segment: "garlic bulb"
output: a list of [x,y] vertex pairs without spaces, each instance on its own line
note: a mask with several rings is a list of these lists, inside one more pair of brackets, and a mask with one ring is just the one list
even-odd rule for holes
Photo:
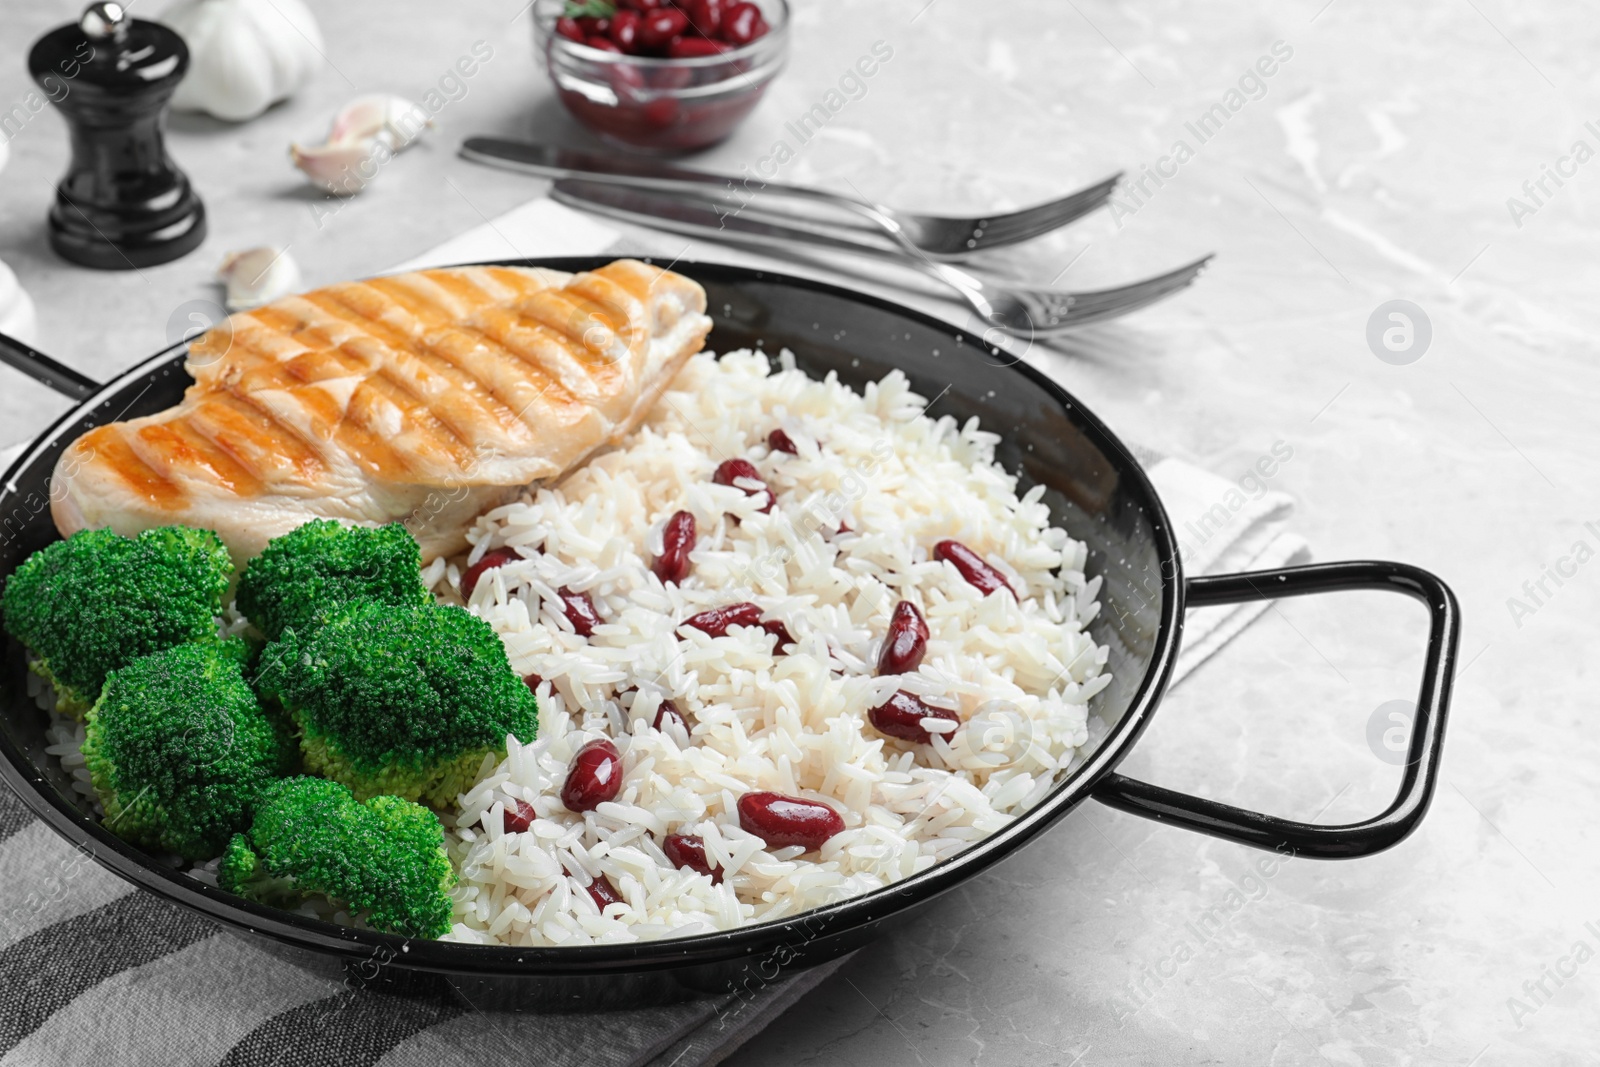
[[166,7],[158,18],[180,34],[190,48],[191,68],[173,96],[173,107],[183,110],[201,111],[231,122],[252,119],[305,85],[322,60],[323,40],[310,8],[301,0],[180,0]]
[[315,184],[336,195],[350,196],[362,191],[395,154],[414,143],[431,122],[426,111],[411,101],[391,94],[373,94],[352,100],[335,118],[327,141],[320,145],[290,144],[291,159]]
[[298,266],[285,249],[259,247],[227,256],[218,272],[218,276],[227,286],[226,304],[230,311],[238,311],[260,306],[301,289],[301,276]]

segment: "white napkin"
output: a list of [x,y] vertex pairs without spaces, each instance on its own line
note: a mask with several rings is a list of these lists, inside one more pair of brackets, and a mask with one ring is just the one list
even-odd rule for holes
[[[1158,460],[1147,469],[1176,532],[1186,573],[1191,576],[1277,568],[1305,562],[1310,558],[1309,546],[1302,537],[1286,530],[1294,501],[1282,492],[1242,486],[1193,465],[1169,457]],[[1172,684],[1177,683],[1271,606],[1268,600],[1215,606],[1189,610]]]
[[593,217],[574,211],[545,197],[522,205],[489,222],[472,229],[386,271],[392,273],[456,264],[501,259],[590,255],[602,253],[619,238],[618,232],[599,223]]

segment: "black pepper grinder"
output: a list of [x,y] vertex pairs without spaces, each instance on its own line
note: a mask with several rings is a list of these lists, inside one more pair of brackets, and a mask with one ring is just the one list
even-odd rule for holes
[[79,22],[59,27],[37,40],[29,56],[29,73],[64,115],[70,130],[72,159],[49,215],[50,244],[63,258],[92,268],[122,270],[161,264],[180,257],[198,246],[206,234],[204,207],[187,178],[166,153],[163,134],[168,103],[189,65],[189,51],[179,34],[155,22],[130,18],[119,3],[103,0],[90,5]]

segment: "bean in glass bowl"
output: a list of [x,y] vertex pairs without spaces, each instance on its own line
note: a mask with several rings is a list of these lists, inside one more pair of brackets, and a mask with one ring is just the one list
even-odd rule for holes
[[679,154],[702,149],[725,139],[756,105],[787,59],[789,12],[786,0],[535,0],[534,13],[536,44],[562,104],[581,124],[610,144],[651,154]]

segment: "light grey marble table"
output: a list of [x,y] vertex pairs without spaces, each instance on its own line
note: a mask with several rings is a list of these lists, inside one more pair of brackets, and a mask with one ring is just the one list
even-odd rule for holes
[[[1386,855],[1351,863],[1290,862],[1262,872],[1258,854],[1087,804],[1038,844],[858,957],[734,1058],[750,1064],[1591,1063],[1600,1002],[1600,846],[1593,645],[1600,630],[1597,307],[1597,74],[1600,22],[1554,3],[1301,0],[1273,5],[1019,1],[999,6],[901,0],[872,5],[800,0],[792,66],[742,132],[698,163],[737,173],[787,136],[796,152],[781,176],[913,207],[972,209],[1027,202],[1123,167],[1145,180],[1111,212],[995,264],[1072,287],[1135,277],[1211,249],[1220,255],[1197,289],[1168,304],[1034,353],[1126,437],[1236,477],[1280,441],[1294,450],[1271,482],[1299,499],[1298,525],[1321,559],[1391,557],[1433,568],[1456,587],[1468,620],[1442,785],[1422,830]],[[63,265],[45,247],[43,220],[66,150],[60,119],[43,112],[17,131],[0,186],[0,250],[39,304],[40,347],[100,377],[163,345],[174,308],[219,294],[209,277],[227,250],[287,242],[313,285],[377,271],[541,193],[539,184],[456,160],[458,139],[475,131],[579,141],[533,65],[523,0],[322,5],[329,61],[310,91],[245,127],[181,118],[170,146],[206,196],[213,235],[187,260],[138,273],[98,274]],[[1345,822],[1381,809],[1399,777],[1367,741],[1378,707],[1413,695],[1425,623],[1418,607],[1374,594],[1284,602],[1174,693],[1124,769],[1143,778],[1292,817]],[[318,137],[334,109],[360,89],[425,94],[480,39],[495,50],[428,142],[389,167],[372,190],[332,214],[287,164],[287,142]],[[76,5],[3,0],[0,107],[25,98],[25,46]],[[1414,301],[1432,326],[1426,353],[1405,366],[1379,360],[1368,342],[1369,318],[1392,299]],[[894,55],[807,143],[786,132],[878,40]],[[0,431],[15,440],[43,426],[65,403],[9,374],[0,379]],[[1047,918],[1018,921],[1017,901],[1043,899]],[[633,233],[638,248],[670,252],[682,243]]]

